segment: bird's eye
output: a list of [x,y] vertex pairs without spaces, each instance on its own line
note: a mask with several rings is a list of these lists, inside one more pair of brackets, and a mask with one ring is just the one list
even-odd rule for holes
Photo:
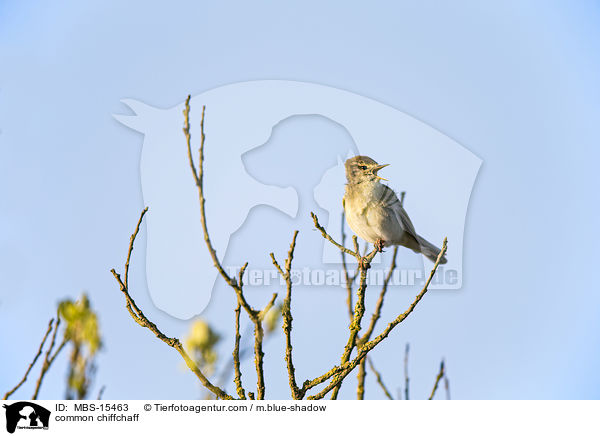
[[359,168],[361,170],[366,170],[367,168],[366,166],[362,165],[360,165]]

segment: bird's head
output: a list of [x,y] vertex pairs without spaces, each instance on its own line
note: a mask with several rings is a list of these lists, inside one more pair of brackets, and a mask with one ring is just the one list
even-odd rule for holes
[[369,157],[367,156],[356,156],[346,160],[345,164],[346,176],[349,183],[361,183],[367,181],[371,182],[381,180],[387,180],[377,175],[377,172],[389,164],[385,164],[381,165]]

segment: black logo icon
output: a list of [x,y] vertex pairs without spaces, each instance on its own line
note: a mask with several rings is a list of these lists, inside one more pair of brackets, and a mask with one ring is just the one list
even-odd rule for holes
[[7,405],[2,405],[6,410],[6,428],[9,433],[13,433],[17,427],[20,429],[48,429],[50,416],[51,412],[43,407],[34,403],[22,401]]

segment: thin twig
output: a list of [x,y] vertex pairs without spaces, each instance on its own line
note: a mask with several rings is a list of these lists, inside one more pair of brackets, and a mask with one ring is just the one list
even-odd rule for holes
[[[117,282],[126,300],[126,306],[132,317],[139,325],[148,329],[154,333],[159,339],[179,352],[186,364],[198,378],[205,387],[221,399],[234,399],[224,391],[210,382],[195,363],[186,352],[178,338],[171,338],[163,334],[155,324],[148,319],[137,305],[129,293],[128,270],[126,266],[123,280],[114,268],[110,270]],[[128,265],[133,249],[134,242],[137,236],[142,221],[144,216],[148,210],[147,206],[142,212],[139,219],[134,232],[131,237],[128,252],[126,264]]]
[[52,330],[54,322],[53,317],[49,322],[46,332],[41,342],[37,352],[35,356],[29,365],[24,375],[18,384],[14,388],[7,392],[2,399],[6,400],[24,384],[30,372],[41,354],[46,341],[49,335]]
[[243,288],[243,278],[248,265],[247,261],[241,268],[238,274],[237,282],[236,279],[232,281],[233,285],[231,285],[235,292],[239,302],[251,319],[255,318],[259,313],[249,305],[242,290]]
[[236,387],[237,392],[240,399],[246,399],[245,392],[243,387],[241,378],[240,359],[240,341],[241,337],[240,332],[240,317],[241,307],[239,301],[235,310],[235,344],[233,352],[233,356],[234,370],[235,376],[234,380]]
[[68,341],[65,336],[54,354],[52,352],[56,343],[56,338],[59,327],[61,320],[60,316],[57,315],[56,321],[53,332],[50,345],[46,352],[43,364],[36,385],[32,400],[36,400],[38,396],[43,380],[46,374],[49,370],[52,364],[57,356],[62,350]]
[[[254,345],[248,346],[244,345],[244,339],[247,339],[248,335],[252,332],[253,326],[248,325],[244,332],[240,331],[240,344],[239,355],[240,365],[245,359],[249,354],[253,354],[254,349]],[[235,373],[234,362],[233,358],[229,358],[224,364],[220,371],[220,375],[218,377],[218,381],[217,385],[222,385],[226,383],[230,376],[235,377]],[[270,339],[275,337],[272,335],[266,334],[263,342],[263,346]],[[210,391],[208,394],[210,395]]]
[[[148,210],[147,206],[141,213],[135,228],[134,232],[131,236],[126,259],[124,277],[124,282],[123,284],[125,289],[129,289],[129,266],[131,257],[133,250],[135,240],[139,232],[141,224],[145,215]],[[135,304],[133,298],[128,298],[130,299],[126,299],[126,306],[129,312],[134,319],[139,323],[140,321],[138,317],[137,312],[141,312]],[[115,274],[113,271],[113,275]]]
[[[201,181],[199,180],[198,173],[195,166],[192,154],[191,147],[191,138],[189,118],[190,109],[190,105],[189,103],[192,95],[188,95],[185,102],[184,117],[184,124],[183,131],[186,138],[187,149],[188,153],[188,158],[191,170],[197,185],[200,185]],[[204,107],[203,109],[203,115],[204,113]]]
[[36,400],[38,395],[44,378],[54,361],[58,355],[63,349],[68,342],[68,338],[63,338],[55,353],[46,361],[45,361],[41,372],[36,384],[34,395],[32,396],[32,400]]
[[[353,285],[358,275],[360,264],[357,264],[357,267],[353,275],[351,276],[348,270],[348,266],[346,260],[346,254],[344,251],[340,251],[345,280],[347,296],[346,302],[350,319],[352,319],[353,315]],[[345,232],[345,212],[343,211],[341,215],[341,245],[345,246],[346,233]],[[357,243],[356,238],[354,241]],[[354,251],[357,251],[356,247]]]
[[314,226],[319,230],[323,237],[343,252],[356,258],[359,259],[360,253],[359,255],[358,250],[353,251],[345,247],[334,240],[319,223],[317,217],[315,213],[311,212],[311,217],[313,218]]
[[301,394],[296,381],[295,373],[295,369],[293,364],[291,335],[293,318],[291,314],[292,281],[291,276],[291,269],[298,231],[295,230],[285,263],[285,272],[278,263],[273,253],[270,253],[271,258],[274,265],[286,283],[286,296],[283,302],[282,314],[283,320],[283,328],[286,340],[286,344],[285,359],[287,367],[289,381],[292,397],[294,399],[302,399]]
[[274,293],[271,298],[271,299],[263,309],[258,313],[258,317],[260,321],[264,320],[264,318],[274,305],[275,302],[278,295],[277,293]]
[[100,389],[97,396],[96,400],[101,400],[106,387],[104,384]]
[[203,177],[204,171],[203,167],[205,136],[204,130],[205,108],[203,105],[201,121],[201,140],[198,155],[198,169],[197,171],[193,159],[191,148],[191,140],[189,116],[190,110],[189,102],[191,97],[189,94],[185,102],[184,116],[184,126],[183,131],[185,135],[190,166],[194,179],[198,189],[201,217],[201,223],[205,242],[212,259],[215,267],[223,278],[230,286],[235,287],[236,283],[226,272],[222,266],[217,256],[216,250],[214,249],[211,241],[209,235],[205,210],[205,199],[203,187]]
[[371,358],[367,357],[366,361],[367,360],[370,368],[373,372],[375,374],[378,385],[379,385],[388,399],[393,400],[395,399],[393,397],[385,385],[382,378],[381,374],[375,368]]
[[446,399],[449,400],[451,399],[450,392],[449,380],[447,376],[446,372],[444,372],[444,382],[446,395]]
[[440,381],[444,376],[444,360],[442,359],[440,366],[440,368],[435,381],[434,386],[430,395],[428,399],[431,400],[433,399],[438,388],[439,383]]
[[255,365],[257,376],[257,400],[264,399],[265,392],[264,371],[263,367],[264,363],[264,353],[262,349],[262,345],[264,337],[264,330],[262,324],[263,319],[266,314],[274,304],[277,294],[275,293],[267,305],[261,311],[257,311],[250,306],[245,299],[243,292],[243,276],[248,264],[246,263],[240,271],[238,278],[238,284],[232,286],[238,297],[238,302],[246,311],[254,325],[254,331],[255,341],[254,345]]
[[408,369],[409,349],[409,343],[406,343],[404,361],[404,369],[405,385],[404,394],[405,400],[409,400],[409,373]]

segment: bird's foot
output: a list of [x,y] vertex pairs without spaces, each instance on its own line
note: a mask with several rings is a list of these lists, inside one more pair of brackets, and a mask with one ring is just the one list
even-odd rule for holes
[[374,246],[376,250],[380,253],[383,252],[383,248],[385,243],[386,242],[381,239],[377,239],[375,242]]
[[364,270],[368,270],[371,267],[370,262],[367,258],[368,257],[361,257],[360,266],[360,268]]

